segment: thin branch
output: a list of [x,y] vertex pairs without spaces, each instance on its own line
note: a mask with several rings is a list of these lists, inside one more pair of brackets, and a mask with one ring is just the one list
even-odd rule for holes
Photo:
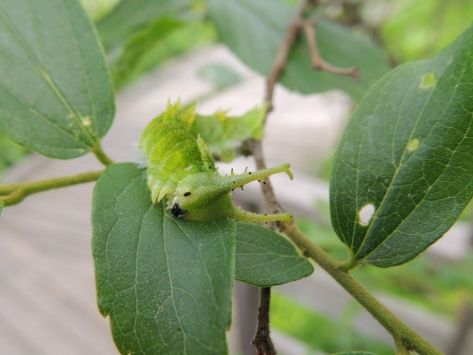
[[[345,270],[346,266],[334,259],[302,233],[294,223],[281,223],[279,227],[302,251],[304,255],[312,259],[325,270],[348,292],[390,332],[399,349],[413,350],[420,354],[441,354],[433,346],[403,323],[361,285]],[[317,46],[315,29],[304,22],[303,13],[307,6],[313,5],[313,1],[307,0],[301,0],[290,25],[286,36],[278,51],[275,62],[267,80],[265,96],[265,103],[268,109],[265,119],[266,122],[268,114],[273,108],[273,99],[275,86],[285,69],[288,59],[298,35],[302,24],[310,47],[313,62],[317,68],[337,74],[357,76],[358,72],[353,69],[343,69],[332,66],[322,60]],[[257,334],[253,342],[259,351],[264,348],[265,343],[271,342],[269,330],[270,289],[262,289],[260,310]],[[263,194],[268,207],[278,213],[281,209],[269,179],[262,187]],[[258,169],[266,168],[261,142],[254,140],[251,144],[251,151],[254,157]],[[261,354],[274,354],[272,353],[258,352]],[[265,317],[267,312],[269,317]]]
[[274,89],[276,84],[283,73],[286,67],[288,57],[299,35],[301,28],[300,24],[303,17],[304,12],[308,6],[312,5],[311,0],[301,0],[299,3],[287,30],[286,35],[279,48],[277,53],[270,73],[267,77],[264,102],[266,105],[268,114],[273,108],[273,101]]
[[282,225],[282,231],[302,250],[304,255],[314,260],[326,271],[351,295],[391,334],[398,346],[402,345],[405,349],[414,351],[420,354],[442,354],[433,347],[433,346],[407,326],[392,313],[373,296],[347,272],[340,268],[340,262],[329,255],[313,242],[293,223],[287,223]]
[[113,164],[114,162],[105,152],[102,147],[100,143],[98,143],[94,148],[92,151],[93,153],[100,162],[105,166],[107,166]]
[[304,30],[311,57],[312,65],[314,69],[324,71],[331,74],[346,76],[350,76],[354,78],[359,78],[359,68],[343,68],[335,66],[325,61],[321,55],[318,47],[317,40],[315,25],[314,21],[310,20],[303,20],[300,24]]
[[55,178],[44,180],[22,183],[4,185],[0,185],[0,202],[3,202],[3,206],[9,206],[17,204],[24,200],[27,196],[41,192],[65,187],[95,181],[100,177],[103,171],[93,171],[74,175]]
[[260,292],[260,300],[258,312],[258,321],[257,332],[254,339],[252,343],[257,349],[257,355],[275,355],[276,351],[270,336],[270,329],[269,325],[270,321],[270,310],[271,288],[262,288]]
[[[263,122],[264,124],[273,108],[273,101],[275,86],[281,76],[286,68],[287,60],[299,35],[301,29],[300,24],[304,12],[307,7],[314,4],[311,0],[301,0],[298,4],[292,19],[287,30],[286,36],[279,48],[277,53],[270,73],[267,78],[266,83],[264,99],[264,103],[267,109]],[[270,306],[271,288],[262,288],[260,291],[260,304],[258,312],[258,321],[256,334],[252,343],[257,350],[257,355],[272,355],[276,354],[270,335],[270,321],[269,317],[270,311]],[[271,182],[268,179],[261,184],[262,190],[268,209],[275,213],[281,212],[281,208],[276,198]],[[250,140],[250,153],[254,156],[256,168],[259,170],[266,168],[261,141],[257,140]],[[277,227],[273,224],[272,228]]]

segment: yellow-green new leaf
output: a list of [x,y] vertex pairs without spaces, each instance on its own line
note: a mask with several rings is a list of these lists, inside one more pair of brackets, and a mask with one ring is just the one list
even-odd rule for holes
[[78,157],[90,151],[108,131],[114,116],[114,93],[104,57],[93,26],[77,0],[3,0],[0,5],[0,129],[13,140],[31,149],[48,156],[63,159]]
[[450,47],[434,59],[410,63],[397,68],[377,82],[363,99],[345,131],[336,155],[330,190],[332,223],[339,237],[351,250],[354,261],[367,263],[382,267],[397,265],[411,260],[442,236],[453,224],[473,195],[473,28],[470,28]]

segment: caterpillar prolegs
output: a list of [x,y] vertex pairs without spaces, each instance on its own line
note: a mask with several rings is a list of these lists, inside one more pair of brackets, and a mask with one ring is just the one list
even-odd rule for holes
[[145,154],[148,162],[147,171],[148,185],[151,191],[151,197],[153,204],[166,199],[168,208],[174,216],[194,220],[208,220],[229,217],[237,220],[260,223],[278,221],[292,221],[292,216],[288,214],[257,214],[246,211],[234,205],[230,195],[232,191],[253,181],[263,181],[273,174],[280,173],[285,173],[292,179],[293,175],[288,164],[278,166],[252,172],[245,171],[241,174],[220,175],[217,170],[204,140],[192,129],[196,116],[195,107],[182,108],[179,103],[168,104],[166,111],[157,117],[145,128],[140,141],[140,147]]

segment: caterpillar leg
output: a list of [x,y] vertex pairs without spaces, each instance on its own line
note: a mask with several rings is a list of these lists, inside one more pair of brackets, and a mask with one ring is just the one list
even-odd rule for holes
[[240,208],[235,207],[231,216],[230,217],[240,221],[258,223],[275,222],[279,221],[284,222],[291,222],[293,219],[292,215],[284,213],[272,214],[258,214],[246,211]]

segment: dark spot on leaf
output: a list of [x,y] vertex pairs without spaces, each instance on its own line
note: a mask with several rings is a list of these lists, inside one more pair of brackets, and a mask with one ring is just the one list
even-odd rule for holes
[[183,195],[186,197],[191,195],[191,192],[185,192]]

